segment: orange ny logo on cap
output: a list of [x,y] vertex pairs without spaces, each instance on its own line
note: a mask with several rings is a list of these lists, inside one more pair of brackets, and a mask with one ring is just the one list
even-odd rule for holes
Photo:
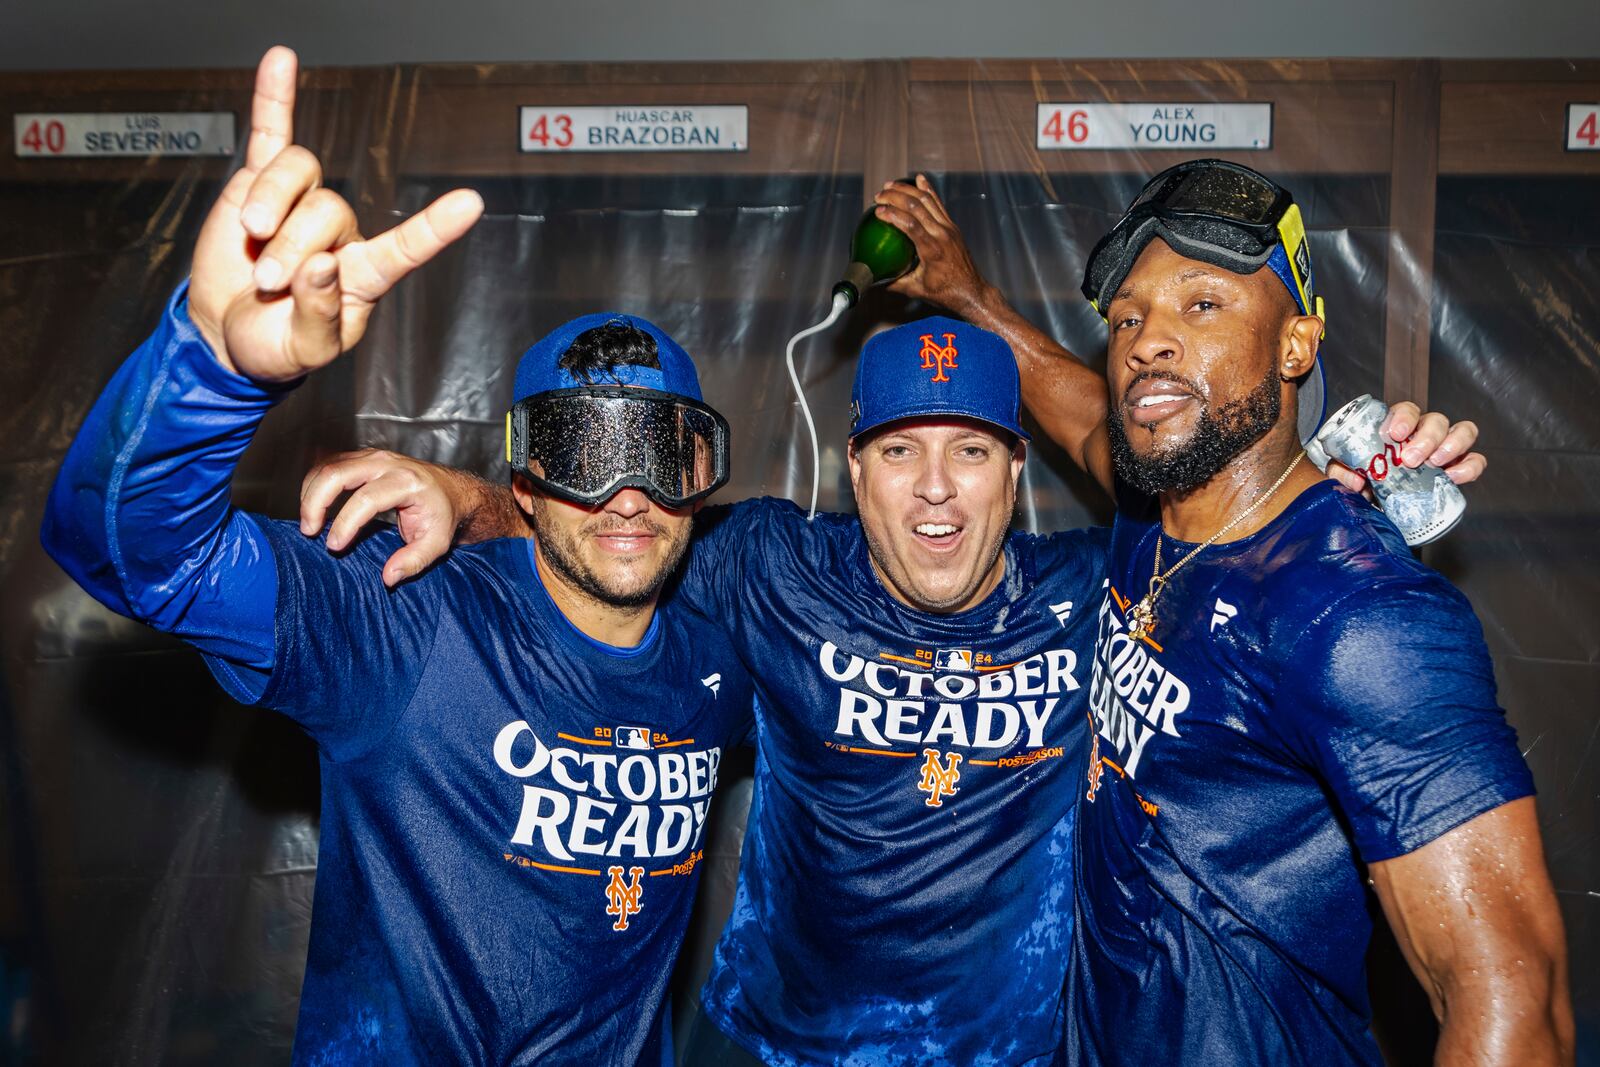
[[957,368],[956,360],[957,350],[954,343],[955,334],[946,332],[942,334],[946,344],[942,347],[934,343],[932,333],[921,335],[922,347],[920,351],[922,370],[936,370],[936,375],[929,380],[933,382],[946,382],[950,380],[944,371]]

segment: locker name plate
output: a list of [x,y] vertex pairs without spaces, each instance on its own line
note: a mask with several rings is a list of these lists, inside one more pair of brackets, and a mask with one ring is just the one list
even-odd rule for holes
[[593,107],[522,106],[519,110],[519,149],[524,152],[565,153],[588,152],[745,152],[749,145],[747,105],[664,105],[654,104]]
[[14,151],[18,158],[147,157],[168,156],[232,156],[235,150],[235,117],[232,112],[136,113],[92,113],[18,114],[14,116]]
[[1215,149],[1242,150],[1266,150],[1272,147],[1273,105],[1267,102],[1255,103],[1154,102],[1142,103],[1067,102],[1036,105],[1036,148],[1043,150],[1180,150],[1199,152]]

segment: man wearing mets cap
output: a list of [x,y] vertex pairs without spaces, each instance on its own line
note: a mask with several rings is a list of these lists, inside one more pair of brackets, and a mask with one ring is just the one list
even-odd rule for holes
[[[1306,464],[1306,437],[1319,416],[1323,304],[1314,297],[1303,225],[1289,192],[1251,169],[1221,160],[1194,160],[1156,174],[1089,257],[1082,290],[1108,323],[1106,426],[1083,428],[1058,381],[1083,369],[981,283],[929,188],[895,196],[925,265],[937,264],[958,305],[1006,332],[1022,354],[1030,409],[1048,429],[1079,421],[1080,453],[1107,478],[1114,459],[1119,503],[1087,692],[1094,731],[1079,802],[1075,924],[1064,1059],[1084,1063],[1379,1063],[1363,967],[1375,895],[1439,1019],[1438,1062],[1571,1064],[1573,1029],[1560,910],[1545,866],[1528,770],[1495,695],[1492,667],[1470,604],[1440,576],[1413,559],[1392,523]],[[1387,427],[1408,466],[1460,458],[1470,433],[1404,443],[1394,411]]]
[[[1071,927],[1071,849],[1086,719],[1084,669],[1104,574],[1104,531],[1034,535],[1009,529],[1028,436],[1019,422],[1019,373],[1006,341],[972,325],[939,316],[875,335],[861,354],[854,393],[849,462],[859,515],[807,515],[788,500],[761,499],[705,510],[674,597],[721,621],[758,687],[756,781],[733,912],[718,947],[701,1004],[715,1030],[688,1036],[698,1062],[943,1064],[1047,1062],[1062,1039],[1060,1000]],[[334,496],[327,489],[361,477],[366,458],[334,462],[309,485],[305,503],[316,523]],[[450,476],[460,514],[478,506],[484,489]]]
[[[992,590],[1000,577],[1003,534],[1010,522],[1028,434],[1020,427],[1020,387],[1015,361],[1007,344],[996,335],[955,319],[935,316],[879,333],[868,341],[859,360],[852,393],[849,463],[861,520],[875,566],[897,588],[916,590],[921,603],[943,607],[973,601],[975,595]],[[989,437],[1009,455],[1009,470],[1001,477],[987,467],[973,468],[954,461],[934,467],[927,458],[939,454],[920,440],[938,433],[954,442]],[[921,463],[911,463],[913,453],[923,456]]]
[[882,332],[868,340],[858,364],[852,395],[850,435],[854,438],[895,420],[934,414],[969,417],[1004,430],[1024,442],[1030,438],[1020,424],[1020,387],[1015,358],[1008,344],[999,336],[959,320],[937,315]]
[[[347,203],[316,184],[315,159],[288,143],[295,75],[292,52],[273,50],[261,64],[247,163],[207,218],[188,283],[174,295],[159,327],[110,382],[72,447],[49,502],[43,542],[65,569],[108,607],[191,641],[230,695],[287,713],[318,743],[321,768],[321,834],[315,902],[294,1054],[297,1063],[659,1064],[671,1060],[664,992],[694,898],[705,817],[722,754],[749,732],[750,684],[723,632],[680,604],[659,604],[659,590],[686,548],[695,507],[727,478],[727,424],[703,402],[690,358],[652,323],[614,313],[574,320],[534,345],[519,364],[507,438],[514,494],[534,533],[465,548],[400,588],[386,589],[375,568],[403,546],[395,532],[356,541],[343,529],[319,543],[292,526],[231,508],[227,483],[261,419],[294,381],[356,344],[373,303],[403,274],[470,227],[483,206],[473,193],[452,193],[386,235],[360,241]],[[413,570],[417,561],[402,555],[389,574]]]
[[864,345],[853,390],[848,460],[858,515],[807,514],[789,501],[759,500],[707,511],[677,594],[722,615],[757,685],[758,750],[755,787],[734,905],[701,997],[704,1015],[732,1044],[767,1063],[957,1064],[1046,1062],[1056,1053],[1071,915],[1069,882],[1075,808],[1070,802],[1085,736],[1084,676],[1075,650],[1092,642],[1092,603],[1103,581],[1104,533],[1093,530],[1038,536],[1010,529],[1026,446],[1016,364],[1004,339],[959,320],[934,316],[879,333]]
[[[735,904],[702,998],[706,1016],[737,1045],[769,1063],[1031,1063],[1055,1057],[1066,1007],[1058,995],[1073,931],[1074,829],[1085,789],[1081,758],[1088,744],[1088,672],[1106,581],[1107,531],[1076,531],[1040,537],[1008,530],[1026,438],[1018,421],[1018,372],[1006,340],[957,320],[935,317],[877,335],[862,353],[854,392],[849,462],[860,518],[823,515],[811,523],[788,501],[751,501],[712,511],[692,550],[679,595],[724,614],[735,645],[757,679],[758,774]],[[1061,389],[1092,416],[1105,383],[1084,369],[1094,385]],[[318,510],[332,498],[313,486],[306,499]],[[1429,449],[1447,436],[1433,426]]]

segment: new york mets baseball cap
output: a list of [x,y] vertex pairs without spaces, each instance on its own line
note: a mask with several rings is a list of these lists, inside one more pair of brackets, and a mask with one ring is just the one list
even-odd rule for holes
[[852,396],[850,434],[852,438],[894,421],[915,417],[960,416],[985,422],[1027,441],[1030,437],[1020,426],[1020,381],[1014,354],[1006,341],[994,333],[946,316],[932,316],[879,333],[867,342],[859,358]]
[[[653,323],[635,316],[614,312],[602,312],[579,317],[564,324],[532,345],[519,360],[515,379],[513,403],[538,393],[595,385],[624,385],[656,390],[703,402],[695,365],[680,345]],[[622,363],[609,372],[605,381],[582,381],[557,365],[577,337],[587,331],[611,323],[625,324],[640,330],[656,341],[659,368]]]

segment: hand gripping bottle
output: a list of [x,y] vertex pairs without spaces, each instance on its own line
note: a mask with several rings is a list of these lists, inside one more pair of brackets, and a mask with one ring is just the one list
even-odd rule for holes
[[833,288],[834,297],[843,295],[851,307],[855,304],[864,290],[873,285],[891,281],[904,275],[917,265],[916,249],[911,239],[899,229],[877,217],[874,208],[869,208],[856,227],[850,245],[851,260],[845,269],[843,277]]

